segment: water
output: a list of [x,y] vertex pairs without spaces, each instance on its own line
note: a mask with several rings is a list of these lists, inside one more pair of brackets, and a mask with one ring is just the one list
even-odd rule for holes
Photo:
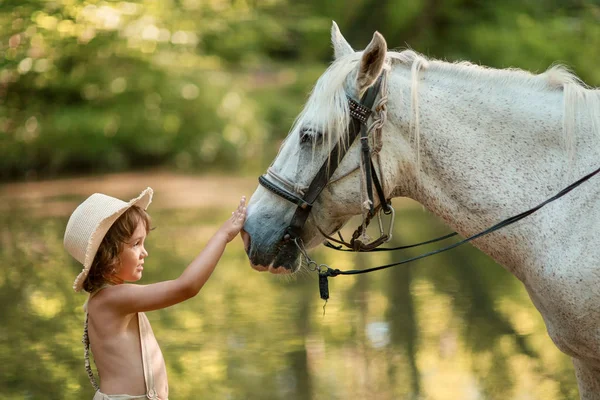
[[[577,399],[577,387],[570,359],[557,350],[547,336],[543,322],[518,280],[477,250],[467,246],[402,267],[356,277],[340,276],[330,280],[330,299],[323,311],[316,277],[305,274],[292,279],[251,271],[240,240],[236,240],[227,250],[215,272],[198,296],[184,303],[148,314],[166,359],[172,399],[255,399],[259,400],[392,399]],[[80,342],[84,317],[81,308],[86,296],[72,292],[71,283],[81,268],[63,251],[62,238],[69,211],[95,189],[61,181],[30,186],[6,185],[0,188],[0,266],[0,397],[4,399],[91,399],[94,394],[83,367],[83,349]],[[201,178],[127,175],[96,179],[100,190],[132,197],[148,184],[156,189],[155,200],[150,209],[156,229],[148,236],[147,245],[150,255],[145,264],[143,284],[177,277],[234,207],[239,194],[251,194],[255,178],[224,185],[222,178]],[[418,242],[447,233],[449,229],[413,202],[399,201],[397,205],[396,245]],[[340,269],[365,268],[420,254],[437,246],[432,245],[395,255],[338,253],[324,248],[311,252],[314,259]],[[211,187],[229,187],[215,198]]]

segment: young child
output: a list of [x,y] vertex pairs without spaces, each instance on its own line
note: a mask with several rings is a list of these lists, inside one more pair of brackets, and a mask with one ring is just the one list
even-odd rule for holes
[[[150,229],[150,218],[145,211],[151,202],[153,193],[152,188],[147,188],[136,198],[127,202],[102,194],[93,194],[74,210],[67,224],[64,240],[65,249],[78,261],[84,265],[73,286],[75,291],[85,290],[91,294],[85,306],[86,318],[84,332],[85,362],[87,372],[96,391],[93,400],[160,399],[168,399],[168,387],[165,362],[148,320],[144,312],[164,308],[181,302],[195,296],[207,281],[223,253],[226,246],[241,230],[246,216],[245,197],[242,198],[237,209],[208,242],[205,248],[189,265],[177,279],[146,285],[131,284],[141,279],[145,260],[148,254],[143,243]],[[99,386],[94,378],[89,361],[89,349],[92,348],[100,380]]]

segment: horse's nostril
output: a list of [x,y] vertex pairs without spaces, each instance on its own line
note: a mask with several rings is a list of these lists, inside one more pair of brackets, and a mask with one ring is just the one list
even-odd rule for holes
[[243,241],[245,250],[247,254],[249,253],[251,244],[251,238],[249,234],[243,229],[240,232],[242,240]]

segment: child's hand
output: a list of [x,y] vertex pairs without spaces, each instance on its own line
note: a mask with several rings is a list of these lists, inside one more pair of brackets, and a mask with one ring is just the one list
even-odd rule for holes
[[239,233],[243,226],[246,218],[246,197],[242,196],[237,210],[233,212],[231,218],[224,223],[220,230],[222,232],[226,235],[227,241],[228,243],[235,238],[235,236]]

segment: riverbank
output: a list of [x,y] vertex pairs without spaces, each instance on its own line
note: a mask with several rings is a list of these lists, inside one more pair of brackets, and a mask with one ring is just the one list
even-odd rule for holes
[[227,204],[235,206],[242,195],[250,197],[258,184],[255,177],[242,177],[214,175],[202,176],[186,175],[162,171],[147,172],[120,173],[32,182],[11,183],[0,185],[0,211],[5,212],[15,209],[26,209],[36,216],[62,216],[69,215],[81,200],[95,192],[105,193],[125,200],[134,197],[147,186],[154,188],[153,208],[167,209],[174,208],[198,208],[221,207]]

